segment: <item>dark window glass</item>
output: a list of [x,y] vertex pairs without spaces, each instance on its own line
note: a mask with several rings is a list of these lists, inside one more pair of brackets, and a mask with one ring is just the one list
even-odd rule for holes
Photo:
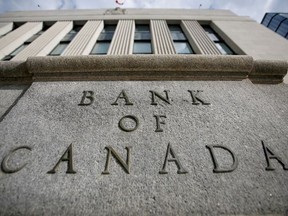
[[136,40],[151,40],[151,37],[149,25],[136,25],[135,29],[135,33],[134,38]]
[[15,56],[7,55],[2,59],[0,60],[3,61],[8,61],[10,60]]
[[134,41],[133,50],[133,54],[151,54],[152,52],[151,39],[150,26],[148,25],[136,25],[135,28]]
[[72,30],[64,36],[61,40],[61,42],[71,42],[73,39],[81,29],[83,27],[81,26],[75,25],[77,26],[74,26]]
[[98,41],[107,41],[107,40],[111,41],[113,37],[114,33],[115,32],[104,32],[106,33],[101,33],[98,38]]
[[135,32],[134,37],[135,40],[151,40],[151,37],[150,32]]
[[172,39],[175,40],[186,40],[186,38],[183,33],[173,32],[171,32]]
[[213,29],[209,26],[205,25],[206,26],[202,26],[205,31],[209,37],[215,44],[219,51],[224,55],[233,55],[235,54],[232,50]]
[[40,31],[31,37],[26,41],[26,43],[30,43],[37,39],[38,37],[44,33],[44,31],[42,30]]
[[116,29],[116,25],[105,25],[105,27],[102,31],[102,33],[108,33],[111,32],[109,33],[114,33]]
[[207,34],[212,41],[217,42],[221,41],[221,39],[219,37],[210,26],[203,26],[204,29]]
[[110,44],[110,42],[104,42],[100,41],[102,42],[97,42],[93,48],[91,52],[91,53],[100,55],[104,55],[107,54]]
[[170,25],[168,26],[170,31],[174,46],[177,54],[192,54],[194,53],[185,35],[180,26],[181,25]]
[[276,32],[284,37],[285,37],[288,32],[288,19],[285,20],[285,21],[281,23],[281,24],[277,30]]
[[270,22],[274,15],[275,17],[276,13],[267,13],[261,23],[266,26],[268,26]]
[[175,41],[174,44],[176,51],[179,54],[189,54],[193,53],[193,52],[188,42],[181,42]]
[[223,42],[218,42],[220,43],[215,43],[216,46],[223,55],[233,55],[233,53],[231,49]]
[[152,52],[151,42],[141,41],[135,41],[134,44],[133,49],[133,53],[136,54],[151,54]]
[[15,50],[9,55],[14,56],[15,56],[19,53],[26,47],[29,45],[27,44],[23,43],[25,44],[23,44]]
[[65,50],[69,43],[64,42],[60,42],[52,51],[49,55],[52,56],[57,56],[61,55],[61,53]]
[[268,28],[269,28],[274,31],[277,29],[282,21],[285,20],[285,17],[279,16],[281,15],[276,15],[272,20],[268,26]]
[[150,32],[150,28],[149,25],[136,25],[135,27],[135,31],[138,32]]
[[266,18],[262,21],[262,23],[265,27],[266,26],[268,25],[270,20]]
[[181,27],[177,25],[169,25],[169,29],[173,40],[186,40],[186,38],[183,32],[182,31]]
[[72,40],[75,36],[75,35],[76,34],[72,33],[73,34],[69,33],[65,35],[64,38],[61,39],[61,42],[71,42]]
[[116,29],[116,25],[105,25],[104,29],[101,32],[93,48],[90,53],[90,55],[105,55],[107,54]]

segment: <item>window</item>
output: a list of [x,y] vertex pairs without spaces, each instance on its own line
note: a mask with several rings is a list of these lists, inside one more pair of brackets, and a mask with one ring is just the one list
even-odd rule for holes
[[287,38],[288,32],[288,19],[287,19],[283,21],[278,28],[276,32],[282,36]]
[[170,25],[168,26],[172,37],[175,49],[177,54],[192,54],[194,53],[189,43],[180,26],[181,25]]
[[91,55],[106,55],[110,46],[112,40],[116,27],[116,25],[105,25],[104,29],[103,29],[98,38],[90,54]]
[[271,21],[273,17],[277,15],[276,13],[266,13],[264,18],[263,19],[261,23],[262,24],[266,26],[268,26]]
[[44,31],[48,29],[48,28],[45,24],[43,28],[43,29],[37,33],[32,36],[27,40],[20,46],[13,51],[13,52],[8,55],[7,55],[1,60],[6,61],[8,61],[12,59],[13,58],[25,48],[31,43],[36,40],[39,36],[43,34]]
[[219,36],[210,26],[205,26],[207,25],[203,26],[202,26],[211,40],[213,41],[220,52],[224,55],[234,55],[234,53],[231,49]]
[[150,54],[152,53],[151,38],[150,29],[149,25],[136,25],[135,30],[134,41],[133,50],[133,54]]
[[268,28],[274,31],[276,31],[279,27],[280,25],[286,18],[282,16],[278,15],[274,16],[270,23],[269,22]]
[[49,56],[60,56],[62,54],[69,44],[81,29],[82,27],[83,26],[75,25],[74,25],[73,29],[63,37],[59,44],[50,52]]

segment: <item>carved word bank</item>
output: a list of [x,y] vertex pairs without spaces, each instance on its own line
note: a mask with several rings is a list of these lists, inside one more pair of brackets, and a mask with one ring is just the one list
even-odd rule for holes
[[[223,145],[205,145],[213,166],[212,172],[217,173],[223,173],[232,172],[237,169],[239,160],[236,153],[228,147]],[[134,166],[131,163],[131,159],[134,149],[128,146],[125,147],[126,153],[126,157],[118,153],[113,146],[105,146],[106,151],[106,161],[103,162],[103,169],[101,174],[106,175],[110,174],[109,168],[112,156],[119,166],[128,174],[132,172],[130,168]],[[24,162],[12,165],[12,160],[17,158],[20,154],[29,157],[29,152],[33,151],[32,147],[28,146],[19,146],[5,153],[1,161],[1,169],[3,173],[8,174],[16,173],[25,168],[29,163],[22,160]],[[162,160],[162,165],[159,169],[159,174],[168,174],[167,167],[170,166],[175,166],[178,174],[185,174],[189,172],[181,162],[181,158],[177,157],[177,149],[173,147],[171,143],[167,143],[167,148],[163,149],[163,157],[158,160]],[[45,171],[48,174],[53,174],[57,173],[57,167],[66,165],[67,167],[66,174],[73,174],[77,173],[75,161],[73,161],[73,144],[70,144],[58,158],[55,158],[55,165],[49,169]],[[259,154],[262,154],[265,162],[266,170],[271,171],[275,170],[271,163],[272,160],[277,161],[279,165],[286,171],[288,170],[288,166],[280,155],[265,143],[261,140],[259,147]],[[119,129],[125,133],[130,133],[138,129],[139,121],[137,117],[133,115],[126,115],[121,118],[118,123]],[[149,91],[151,95],[151,105],[156,106],[160,101],[167,104],[171,103],[169,95],[169,91],[165,90],[163,92]],[[191,98],[191,104],[198,106],[198,105],[209,106],[210,102],[203,100],[201,96],[204,92],[200,90],[187,90],[188,93]],[[92,105],[95,99],[95,93],[92,91],[83,91],[83,94],[79,101],[78,106],[88,106]],[[133,102],[126,92],[122,90],[116,99],[111,105],[116,107],[120,103],[129,106],[133,106]],[[166,124],[165,119],[167,115],[154,115],[155,119],[155,133],[163,132],[163,128],[160,126]],[[223,166],[217,159],[220,155],[215,153],[216,149],[221,149],[222,154],[230,155],[231,160],[230,165]],[[125,124],[126,120],[134,122],[134,124]]]
[[[137,117],[133,115],[126,115],[128,116],[123,116],[119,121],[118,125],[121,130],[126,132],[130,132],[134,131],[138,128],[139,122],[139,121]],[[151,94],[151,105],[156,106],[158,105],[158,100],[168,105],[171,104],[171,100],[169,96],[168,90],[164,90],[163,93],[159,93],[155,91],[149,91]],[[211,104],[207,101],[203,100],[200,95],[200,93],[204,91],[200,90],[188,90],[188,92],[191,97],[191,101],[192,105],[209,105]],[[124,89],[122,90],[118,97],[116,99],[113,103],[110,104],[113,106],[118,106],[120,102],[124,105],[127,106],[132,106],[134,105],[130,98],[128,96]],[[83,91],[83,95],[81,99],[81,102],[77,105],[82,106],[88,106],[92,105],[95,99],[95,93],[92,91]],[[164,119],[168,117],[164,114],[165,115],[154,115],[156,122],[156,127],[155,132],[163,132],[163,129],[161,127],[161,123],[162,125],[166,124]],[[130,122],[130,123],[135,126],[131,126],[131,124],[126,124]]]

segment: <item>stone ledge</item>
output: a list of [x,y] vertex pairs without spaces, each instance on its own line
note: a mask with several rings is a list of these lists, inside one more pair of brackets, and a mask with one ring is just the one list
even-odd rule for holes
[[286,61],[266,60],[254,60],[254,62],[252,70],[248,77],[253,83],[257,83],[262,84],[260,83],[272,84],[279,83],[283,82],[283,77],[287,74],[288,64]]
[[0,61],[0,74],[1,78],[4,77],[27,77],[31,76],[28,71],[26,66],[26,62],[22,61]]
[[187,74],[180,72],[176,75],[168,74],[164,75],[160,73],[149,76],[148,75],[144,76],[138,73],[131,74],[131,72],[122,72],[121,75],[114,73],[107,72],[106,74],[102,73],[91,73],[48,73],[38,74],[33,77],[34,81],[197,81],[209,81],[207,80],[214,81],[241,81],[247,75],[243,73],[231,74],[219,73],[216,75],[211,74],[209,75],[203,76],[203,74],[195,73],[191,74]]
[[99,80],[232,80],[242,80],[248,78],[254,83],[281,83],[287,71],[288,66],[286,61],[264,60],[255,60],[250,56],[243,55],[233,56],[182,55],[127,55],[117,56],[112,55],[108,56],[67,56],[53,57],[49,56],[41,57],[31,57],[25,62],[12,61],[6,62],[0,62],[0,83],[25,83],[35,81],[72,81]]
[[27,68],[26,66],[26,62],[24,61],[0,61],[0,83],[31,83],[32,81],[32,74],[29,73]]
[[253,58],[246,56],[236,56],[230,57],[224,56],[180,55],[136,55],[114,56],[88,56],[66,57],[32,57],[28,59],[27,64],[29,72],[34,74],[33,79],[37,81],[54,80],[52,81],[69,80],[242,80],[246,78],[253,65]]
[[252,57],[246,56],[214,56],[192,55],[127,55],[117,56],[111,55],[109,56],[83,56],[37,57],[30,57],[27,61],[27,66],[30,73],[48,73],[61,72],[96,72],[109,71],[113,72],[132,71],[167,72],[184,71],[195,72],[207,72],[211,73],[216,72],[248,72],[251,70],[253,63]]

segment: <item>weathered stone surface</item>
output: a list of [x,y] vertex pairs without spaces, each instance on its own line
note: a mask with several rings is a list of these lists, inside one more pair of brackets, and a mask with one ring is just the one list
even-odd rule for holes
[[283,83],[288,84],[288,74],[286,74],[286,75],[283,79]]
[[6,84],[10,84],[13,83],[13,84],[17,83],[28,84],[32,82],[32,74],[29,74],[29,73],[26,66],[26,62],[20,61],[0,61],[0,83]]
[[124,71],[134,71],[132,72],[140,71],[178,72],[184,71],[195,72],[208,72],[212,73],[221,72],[228,72],[232,73],[243,72],[249,73],[253,66],[253,57],[244,55],[234,56],[224,56],[190,55],[150,55],[133,55],[89,56],[61,56],[55,57],[51,56],[45,57],[30,57],[27,61],[27,66],[30,73],[77,72],[107,72],[111,71],[120,73]]
[[12,108],[14,104],[15,105],[17,101],[25,91],[28,87],[27,85],[1,85],[0,88],[0,122],[4,117],[5,113],[7,113],[11,107]]
[[[156,55],[130,55],[86,56],[53,56],[29,57],[26,62],[18,61],[0,62],[0,83],[31,83],[32,81],[97,81],[101,80],[110,81],[125,81],[132,80],[137,81],[141,80],[168,81],[183,80],[187,81],[192,80],[211,80],[240,81],[249,78],[253,83],[276,84],[283,82],[283,78],[287,73],[287,61],[273,60],[255,60],[250,56],[242,55],[232,56],[218,55],[214,56],[198,55]],[[285,78],[284,82],[287,82]]]
[[[234,214],[273,214],[286,215],[288,208],[288,173],[276,159],[270,159],[271,167],[276,170],[266,171],[267,163],[262,143],[281,159],[284,164],[288,167],[288,88],[286,84],[274,85],[253,85],[249,80],[238,82],[197,81],[175,82],[68,82],[34,83],[0,124],[0,161],[2,165],[0,176],[0,215],[118,215],[188,215],[201,214],[205,215]],[[238,167],[233,172],[213,173],[213,162],[207,145],[220,145],[232,149],[239,162]],[[106,146],[111,146],[126,163],[126,147],[130,147],[130,175],[112,156],[109,167],[110,175],[104,174],[107,152]],[[177,174],[176,162],[167,162],[166,167],[167,174],[159,174],[164,164],[167,147],[169,142],[187,174]],[[73,168],[76,174],[67,174],[67,162],[61,162],[54,175],[46,173],[52,170],[72,142],[73,148]],[[137,116],[139,123],[138,128],[130,133],[119,129],[118,125],[121,118],[128,115]],[[232,166],[232,157],[226,150],[214,148],[215,154],[221,168]],[[16,173],[8,174],[3,172],[3,160],[10,151],[20,146],[27,146],[13,153],[6,164],[11,171],[27,163],[25,167]],[[84,91],[94,91],[95,100],[90,106],[79,106]],[[165,97],[165,89],[171,101],[169,105],[154,95],[158,105],[151,105],[151,91],[155,91]],[[203,90],[197,96],[204,104],[196,98],[197,105],[192,104],[192,98],[188,90]],[[156,132],[156,119],[155,115],[167,115],[160,118],[162,132]],[[133,128],[135,124],[126,122],[123,127]],[[82,103],[90,103],[87,97]],[[110,105],[115,102],[119,105]],[[173,156],[169,154],[168,159]]]
[[254,83],[267,83],[265,84],[274,83],[279,83],[283,82],[283,78],[287,73],[287,61],[263,60],[255,60],[254,62],[253,69],[249,75],[249,79]]

